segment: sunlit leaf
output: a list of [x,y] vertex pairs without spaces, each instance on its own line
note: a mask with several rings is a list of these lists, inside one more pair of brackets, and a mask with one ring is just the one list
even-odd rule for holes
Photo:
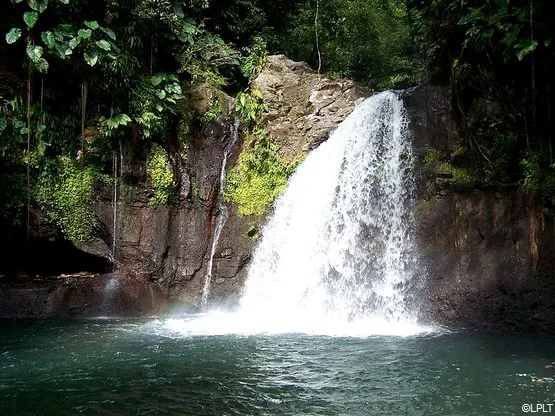
[[96,44],[98,47],[107,51],[111,49],[111,43],[105,40],[100,40],[96,42]]
[[51,49],[53,48],[56,40],[55,35],[50,31],[46,31],[41,33],[41,38],[47,47]]
[[46,148],[46,143],[43,141],[39,141],[37,144],[37,150],[41,156],[45,156],[44,155]]
[[537,40],[526,40],[526,41],[519,43],[515,46],[517,49],[517,58],[520,60],[524,59],[525,56],[532,52],[536,49],[538,44]]
[[27,0],[27,2],[30,8],[37,11],[39,10],[39,5],[37,0]]
[[22,33],[21,29],[17,28],[12,28],[6,35],[5,37],[8,44],[12,44],[17,41],[20,37]]
[[92,31],[89,29],[79,29],[78,32],[78,36],[83,39],[87,39],[91,37]]
[[96,52],[94,51],[90,52],[86,52],[84,55],[84,58],[88,65],[89,64],[91,66],[95,66],[98,61],[98,56]]
[[41,57],[35,65],[38,71],[42,73],[46,73],[47,72],[49,68],[49,64],[47,60]]
[[40,46],[33,46],[29,45],[28,47],[27,45],[26,51],[27,55],[33,63],[37,64],[39,60],[40,60],[43,54],[43,48]]
[[35,11],[29,11],[24,13],[23,18],[24,21],[27,25],[30,28],[34,27],[38,19],[38,13]]
[[85,21],[84,24],[89,28],[93,30],[95,30],[99,28],[99,26],[98,22],[94,21]]
[[188,19],[183,22],[182,29],[184,32],[190,35],[192,35],[196,34],[197,30],[197,27],[195,23],[192,19]]
[[151,83],[153,86],[157,86],[161,83],[164,78],[165,80],[165,75],[163,74],[158,74],[156,75],[151,77]]
[[68,43],[70,48],[73,49],[74,49],[80,44],[81,40],[81,38],[78,37],[70,39],[69,43]]
[[75,32],[75,27],[69,24],[61,24],[57,26],[57,28],[63,36],[68,37],[73,37]]

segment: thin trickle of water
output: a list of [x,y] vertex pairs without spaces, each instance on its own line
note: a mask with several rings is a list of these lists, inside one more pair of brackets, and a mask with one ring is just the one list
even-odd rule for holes
[[239,136],[239,130],[240,120],[236,116],[234,123],[230,142],[229,143],[224,150],[222,164],[220,174],[220,187],[218,197],[218,217],[213,235],[209,260],[203,285],[201,301],[201,308],[206,308],[210,292],[213,269],[213,261],[217,248],[220,237],[228,215],[227,208],[223,193],[226,177],[226,170],[228,157]]
[[116,269],[117,241],[118,206],[119,202],[118,184],[122,181],[123,162],[124,160],[122,143],[120,139],[119,144],[119,170],[118,167],[118,151],[114,150],[112,153],[113,169],[113,199],[112,203],[113,213],[112,236],[112,244],[111,248],[112,262],[112,266],[114,270]]
[[286,331],[309,327],[362,323],[367,326],[416,325],[416,318],[407,301],[407,285],[418,277],[418,261],[415,250],[413,215],[414,193],[412,153],[407,114],[399,97],[394,92],[384,92],[370,98],[360,105],[339,127],[329,140],[313,151],[292,177],[285,192],[278,201],[273,214],[263,232],[263,237],[254,254],[239,311],[259,320],[262,327],[276,326]]
[[117,231],[117,188],[118,170],[117,151],[112,151],[113,173],[113,191],[112,212],[113,216],[112,233],[112,243],[111,247],[112,257],[112,261],[113,269],[117,268],[116,267],[116,251],[117,237],[116,239]]

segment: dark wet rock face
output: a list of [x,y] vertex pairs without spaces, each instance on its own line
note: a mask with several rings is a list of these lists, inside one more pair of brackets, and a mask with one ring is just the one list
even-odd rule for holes
[[[213,123],[191,138],[187,152],[187,162],[180,171],[188,180],[180,186],[191,184],[192,189],[181,193],[181,198],[177,203],[165,205],[152,205],[140,187],[135,187],[122,198],[117,215],[116,238],[116,262],[118,273],[141,278],[156,282],[168,298],[192,305],[199,304],[207,268],[215,225],[218,218],[218,200],[220,188],[220,173],[223,153],[231,138],[234,120],[231,116],[220,123]],[[235,216],[235,207],[229,206],[230,215],[222,231],[218,246],[214,256],[212,286],[210,301],[227,303],[239,292],[245,277],[245,268],[253,248],[253,241],[247,237],[251,219]],[[106,198],[98,201],[95,209],[107,233],[106,241],[112,241],[113,202]],[[230,165],[236,160],[238,148],[230,154]]]
[[[555,333],[555,228],[553,213],[540,205],[534,196],[515,186],[479,186],[475,184],[462,187],[455,185],[437,187],[437,178],[428,176],[422,162],[417,171],[417,178],[420,189],[420,202],[416,210],[420,248],[426,272],[423,277],[420,304],[424,318],[450,326],[518,331],[534,331]],[[423,158],[431,149],[452,152],[458,141],[456,123],[449,117],[447,93],[440,88],[423,86],[404,92],[403,97],[411,118],[411,126],[416,154]]]
[[146,281],[121,276],[117,274],[91,275],[81,273],[74,275],[66,275],[56,278],[0,280],[0,317],[55,317],[128,316],[148,316],[165,310],[166,300],[158,286]]
[[427,280],[425,286],[425,314],[437,321],[449,325],[525,331],[555,332],[555,281],[552,276],[555,266],[553,248],[555,233],[553,219],[524,192],[513,189],[491,189],[452,193],[439,200],[419,219],[421,244],[427,269]]

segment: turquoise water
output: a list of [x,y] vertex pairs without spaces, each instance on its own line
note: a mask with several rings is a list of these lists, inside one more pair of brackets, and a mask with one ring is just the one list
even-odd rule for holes
[[29,321],[0,321],[0,415],[56,415],[73,414],[96,415],[503,415],[522,414],[522,404],[555,403],[555,370],[548,366],[555,358],[554,339],[469,332],[406,337],[387,336],[354,338],[296,335],[251,335],[195,336],[169,331],[163,320],[91,320],[71,321],[39,320]]

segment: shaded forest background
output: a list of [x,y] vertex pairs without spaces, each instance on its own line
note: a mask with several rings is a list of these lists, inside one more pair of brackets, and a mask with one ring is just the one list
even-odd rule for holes
[[[555,206],[555,174],[552,112],[555,17],[550,13],[550,0],[231,0],[227,1],[193,0],[4,0],[0,5],[0,165],[0,231],[5,235],[25,228],[32,207],[40,207],[70,240],[85,240],[94,235],[97,224],[89,210],[95,183],[110,183],[114,151],[140,144],[147,169],[144,180],[153,190],[152,203],[174,203],[179,179],[171,170],[175,148],[185,148],[194,130],[219,118],[222,105],[216,100],[202,118],[189,115],[188,88],[195,83],[203,83],[237,97],[238,113],[250,123],[265,109],[263,100],[249,85],[263,67],[267,54],[283,53],[292,59],[305,61],[326,76],[350,78],[374,90],[407,88],[425,82],[446,87],[451,92],[451,110],[460,127],[461,142],[455,153],[430,153],[424,162],[464,169],[457,179],[464,186],[519,185],[537,194],[544,204]],[[276,158],[268,149],[258,158]]]

